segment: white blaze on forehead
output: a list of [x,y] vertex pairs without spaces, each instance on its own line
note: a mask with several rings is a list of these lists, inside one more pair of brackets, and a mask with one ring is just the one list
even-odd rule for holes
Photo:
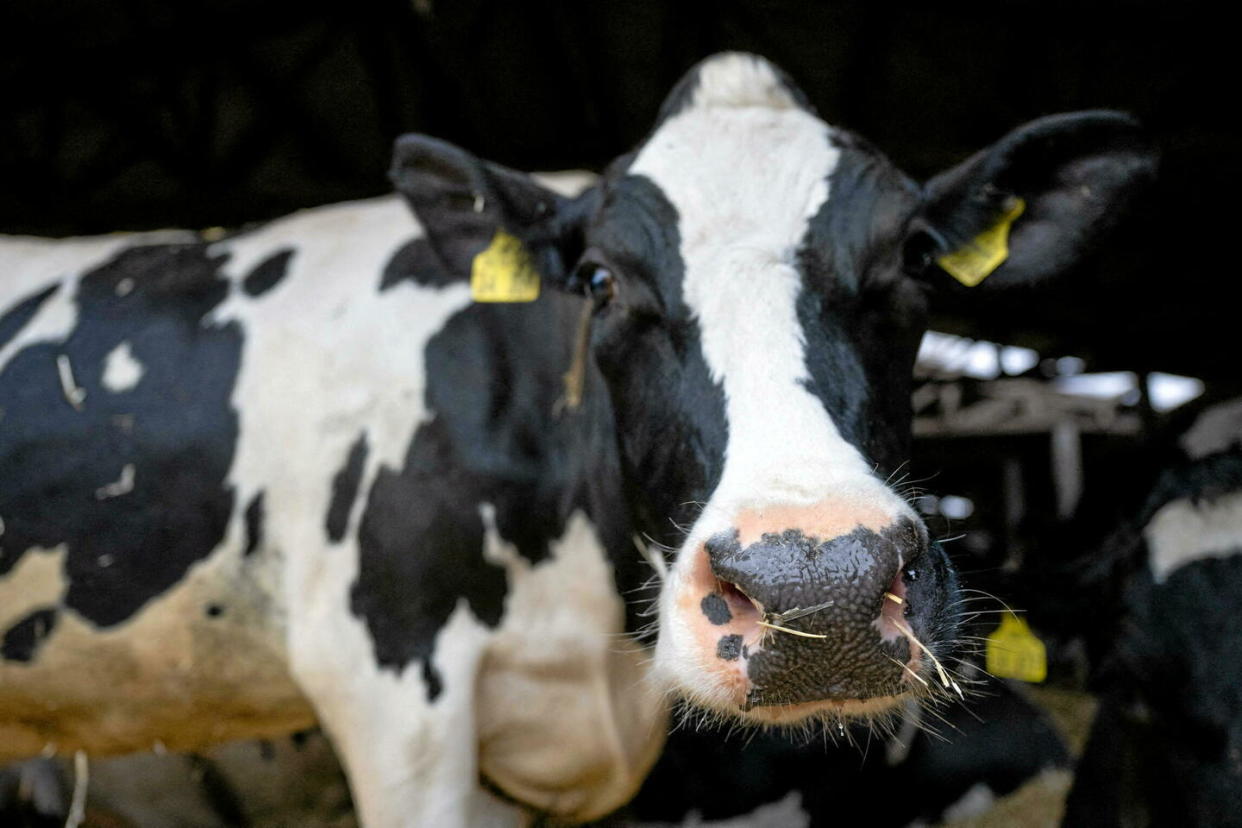
[[704,358],[712,375],[724,388],[729,441],[721,480],[694,535],[698,537],[720,530],[736,508],[747,503],[810,504],[830,495],[897,500],[875,480],[866,461],[842,437],[820,399],[806,389],[805,339],[795,306],[802,286],[795,255],[812,219],[830,196],[828,179],[840,159],[827,125],[796,105],[769,65],[748,56],[731,56],[704,66],[692,106],[668,119],[641,150],[629,172],[652,179],[676,209],[685,271],[682,296],[700,326]]
[[123,392],[131,389],[138,384],[145,370],[142,364],[134,357],[129,341],[124,341],[113,349],[105,358],[104,369],[102,384],[108,390],[115,393]]
[[770,63],[753,55],[742,53],[729,53],[715,58],[701,66],[698,76],[698,83],[693,96],[693,106],[699,108],[712,106],[735,107],[765,107],[771,109],[798,108],[798,104],[788,87],[783,83]]
[[1242,491],[1231,493],[1215,499],[1201,501],[1197,504],[1189,499],[1181,499],[1170,502],[1158,510],[1143,532],[1149,551],[1149,565],[1156,583],[1162,582],[1176,570],[1195,561],[1215,557],[1226,557],[1242,551]]

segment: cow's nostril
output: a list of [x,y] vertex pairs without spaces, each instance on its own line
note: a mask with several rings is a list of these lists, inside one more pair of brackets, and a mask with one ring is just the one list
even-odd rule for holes
[[734,584],[726,581],[719,581],[719,591],[722,598],[728,607],[733,618],[740,621],[746,621],[756,619],[762,616],[762,608]]
[[904,637],[905,618],[910,615],[911,609],[910,601],[904,576],[906,569],[899,569],[886,590],[882,593],[880,609],[880,631],[883,641],[890,641]]

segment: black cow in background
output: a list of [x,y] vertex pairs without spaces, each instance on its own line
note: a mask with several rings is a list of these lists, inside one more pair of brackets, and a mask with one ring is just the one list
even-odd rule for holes
[[995,682],[966,704],[922,712],[922,721],[907,719],[890,738],[855,728],[845,734],[858,750],[833,749],[817,737],[800,739],[769,732],[735,734],[724,741],[718,732],[683,728],[670,735],[664,753],[634,801],[617,816],[603,824],[612,828],[634,825],[699,825],[723,821],[732,826],[819,826],[866,825],[876,828],[906,826],[915,821],[936,822],[953,815],[977,816],[1001,798],[1045,771],[1067,768],[1069,751],[1045,713],[1005,683]]
[[1106,610],[1107,618],[1094,617],[1100,626],[1090,638],[1101,705],[1067,805],[1066,826],[1242,826],[1242,678],[1238,665],[1242,642],[1242,451],[1237,447],[1183,463],[1162,473],[1137,517],[1114,534],[1095,563],[1087,590]]

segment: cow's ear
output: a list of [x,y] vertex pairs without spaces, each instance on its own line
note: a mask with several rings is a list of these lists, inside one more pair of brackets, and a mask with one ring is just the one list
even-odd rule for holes
[[981,283],[988,289],[1034,284],[1075,268],[1123,213],[1130,202],[1154,178],[1158,154],[1136,120],[1122,112],[1088,111],[1044,117],[1014,130],[999,141],[927,183],[921,212],[912,223],[907,249],[930,266],[931,275],[951,284],[950,275],[969,287]]
[[413,134],[397,138],[389,177],[407,201],[427,234],[427,239],[446,267],[460,278],[469,277],[475,257],[490,246],[501,230],[521,241],[546,285],[560,288],[581,251],[581,227],[590,197],[566,198],[538,184],[531,176],[482,160],[453,145],[428,136]]

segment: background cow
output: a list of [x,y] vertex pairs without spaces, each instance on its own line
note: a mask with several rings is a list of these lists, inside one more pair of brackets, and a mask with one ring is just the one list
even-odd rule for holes
[[1066,826],[1193,824],[1197,826],[1241,825],[1237,792],[1242,789],[1242,687],[1233,661],[1242,647],[1242,624],[1235,609],[1242,593],[1242,451],[1234,449],[1183,463],[1162,473],[1141,511],[1109,540],[1090,567],[1097,577],[1083,585],[1106,610],[1091,613],[1097,665],[1095,683],[1103,699],[1067,805]]
[[[114,752],[285,732],[321,720],[344,760],[364,823],[469,824],[514,819],[514,807],[478,787],[479,776],[518,803],[574,820],[606,812],[631,796],[662,743],[666,689],[727,720],[774,725],[890,714],[922,695],[953,695],[957,583],[944,552],[887,479],[908,453],[910,368],[925,320],[924,278],[941,276],[936,259],[1009,222],[1008,256],[988,281],[1000,287],[1038,283],[1074,266],[1151,170],[1152,156],[1131,119],[1108,112],[1038,120],[920,188],[858,137],[824,124],[780,71],[750,55],[710,58],[673,90],[651,135],[581,196],[568,200],[515,173],[423,136],[398,141],[392,176],[420,223],[393,199],[324,208],[218,240],[189,236],[12,244],[14,257],[41,254],[41,265],[17,270],[10,309],[0,318],[1,600],[5,628],[0,676],[0,742],[11,757],[52,749]],[[658,682],[644,682],[645,652],[621,632],[638,629],[647,573],[634,546],[636,532],[674,553],[659,591]],[[544,296],[525,305],[471,303],[468,280],[480,257],[542,274]],[[580,350],[582,396],[561,378]]]
[[739,734],[724,741],[716,731],[682,728],[671,734],[663,754],[635,799],[610,825],[691,825],[720,822],[742,826],[822,826],[841,825],[906,826],[916,822],[937,823],[950,816],[977,816],[995,801],[1043,772],[1066,768],[1069,757],[1064,743],[1045,714],[999,681],[969,703],[921,713],[915,708],[890,737],[855,727],[834,746],[819,738],[794,738],[778,733]]

